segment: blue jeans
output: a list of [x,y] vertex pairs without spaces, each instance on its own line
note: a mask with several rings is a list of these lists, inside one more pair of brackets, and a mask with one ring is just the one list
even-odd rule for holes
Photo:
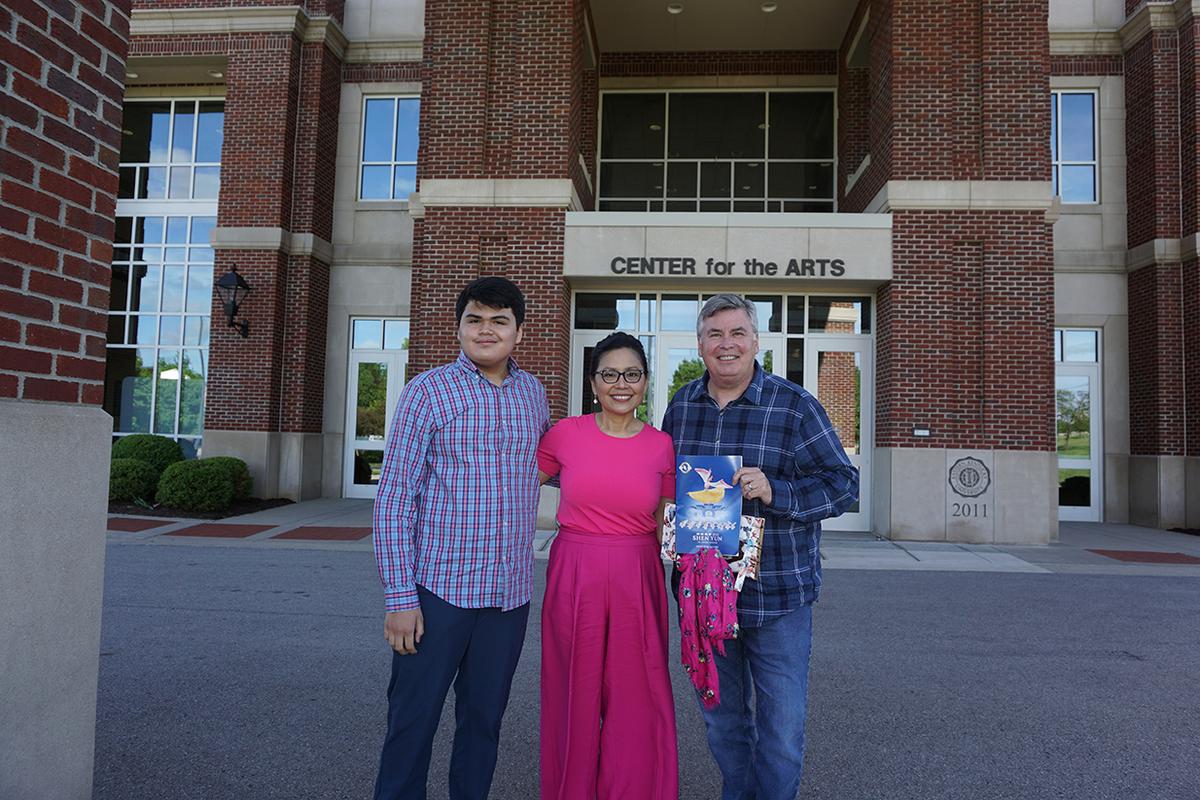
[[808,677],[812,638],[812,606],[803,606],[760,627],[741,629],[739,638],[726,642],[726,656],[716,655],[721,703],[711,711],[703,709],[709,747],[723,775],[722,800],[795,800],[799,790],[803,767]]

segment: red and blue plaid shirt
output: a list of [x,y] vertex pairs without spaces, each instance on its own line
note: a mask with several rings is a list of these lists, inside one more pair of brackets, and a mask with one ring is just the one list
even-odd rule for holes
[[509,359],[509,373],[500,386],[492,384],[462,352],[455,362],[417,375],[406,385],[397,405],[386,445],[374,512],[374,545],[388,612],[418,608],[417,583],[451,604],[465,608],[497,607],[507,610],[529,603],[532,591],[532,549],[539,490],[536,448],[550,422],[546,394],[540,382]]
[[821,404],[803,388],[780,377],[765,373],[756,363],[753,377],[744,394],[721,409],[707,391],[708,374],[683,386],[671,400],[661,429],[672,437],[677,455],[741,455],[744,466],[761,468],[770,482],[773,502],[743,501],[743,514],[766,518],[757,580],[746,581],[738,599],[739,622],[742,627],[759,627],[795,608],[817,601],[821,582],[819,549],[822,519],[838,516],[851,508],[858,498],[859,474],[851,464]]

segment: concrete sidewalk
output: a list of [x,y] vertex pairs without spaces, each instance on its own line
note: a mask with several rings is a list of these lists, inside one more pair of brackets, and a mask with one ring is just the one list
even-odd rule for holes
[[[1131,525],[1061,522],[1058,542],[1043,546],[973,545],[944,542],[913,542],[884,540],[865,533],[825,531],[821,549],[824,569],[973,572],[1126,574],[1200,577],[1200,537]],[[371,549],[372,500],[327,498],[297,503],[213,522],[197,520],[123,516],[110,518],[110,536],[119,540],[166,544],[204,544],[343,549]],[[555,532],[542,529],[535,537],[535,558],[547,558]],[[146,526],[143,530],[113,530],[114,525],[135,528]]]

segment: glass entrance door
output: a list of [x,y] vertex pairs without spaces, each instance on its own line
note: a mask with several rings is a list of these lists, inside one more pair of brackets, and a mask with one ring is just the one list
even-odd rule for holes
[[387,433],[390,427],[397,400],[406,380],[408,324],[406,320],[386,319],[357,319],[352,321],[352,347],[349,358],[345,447],[343,467],[343,496],[350,498],[375,498],[380,475]]
[[1056,357],[1055,402],[1056,408],[1056,446],[1058,458],[1059,502],[1059,519],[1066,521],[1100,521],[1102,517],[1102,456],[1099,332],[1094,330],[1059,329],[1055,331]]
[[869,341],[861,337],[809,336],[806,343],[804,385],[823,405],[850,461],[860,471],[860,494],[858,502],[846,513],[822,524],[828,530],[870,530],[870,461],[873,413],[871,401],[873,394],[872,360]]
[[1067,365],[1059,364],[1056,370],[1056,430],[1059,488],[1059,519],[1066,521],[1100,521],[1099,460],[1099,438],[1095,433],[1093,421],[1096,417],[1092,410],[1098,407],[1098,366]]

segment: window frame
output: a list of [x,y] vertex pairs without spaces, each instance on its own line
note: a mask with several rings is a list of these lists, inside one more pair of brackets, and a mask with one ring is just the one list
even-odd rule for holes
[[[358,138],[356,186],[355,202],[372,204],[399,203],[408,206],[408,197],[395,197],[395,171],[397,167],[413,167],[415,172],[418,165],[420,140],[419,121],[421,95],[415,92],[383,92],[374,94],[366,93],[362,95],[360,109],[360,129]],[[391,148],[392,159],[388,161],[366,161],[365,154],[367,127],[367,103],[374,100],[392,100]],[[396,138],[398,122],[398,104],[399,100],[416,100],[418,104],[418,128],[416,132],[418,147],[418,158],[412,161],[396,161]],[[366,166],[387,166],[390,170],[390,196],[385,198],[367,198],[363,196],[363,177]]]
[[[836,213],[838,209],[838,90],[832,86],[778,88],[764,87],[699,87],[682,89],[662,88],[600,90],[597,124],[596,159],[596,210],[604,202],[645,203],[642,212],[663,211],[670,213],[704,213],[699,207],[706,202],[729,202],[729,208],[721,213]],[[671,96],[689,94],[759,94],[764,94],[764,155],[760,158],[728,159],[701,159],[689,158],[673,159],[669,158],[670,134]],[[831,95],[832,103],[832,155],[828,158],[794,159],[771,159],[770,154],[770,103],[772,95],[797,94],[820,93]],[[608,95],[659,94],[664,95],[663,152],[660,158],[607,158],[602,157],[605,99]],[[770,198],[770,164],[830,164],[832,171],[831,196],[818,198]],[[606,162],[629,163],[663,163],[662,195],[655,198],[612,198],[602,196],[603,175]],[[701,164],[718,163],[731,165],[729,198],[705,198],[701,192]],[[744,162],[760,162],[764,168],[762,198],[738,198],[733,178],[737,171],[732,167]],[[696,195],[692,198],[671,198],[667,197],[669,169],[672,163],[697,164]],[[783,211],[788,202],[813,206],[829,204],[829,212],[812,209]],[[671,211],[666,207],[669,202],[695,202],[694,209]],[[748,203],[761,202],[762,208],[757,211],[736,211],[738,202]],[[771,202],[779,204],[779,210],[770,210]],[[661,209],[651,209],[654,204],[661,205]]]
[[[1077,206],[1095,206],[1101,203],[1102,194],[1100,164],[1100,101],[1098,88],[1072,87],[1051,88],[1052,120],[1057,118],[1057,124],[1052,126],[1053,130],[1051,144],[1051,182],[1054,196],[1064,205]],[[1062,99],[1063,95],[1088,95],[1092,97],[1092,116],[1093,160],[1064,160],[1063,155],[1063,128]],[[1090,166],[1093,170],[1093,199],[1084,201],[1068,200],[1062,196],[1062,166]],[[1054,180],[1054,175],[1058,175],[1058,181]]]

